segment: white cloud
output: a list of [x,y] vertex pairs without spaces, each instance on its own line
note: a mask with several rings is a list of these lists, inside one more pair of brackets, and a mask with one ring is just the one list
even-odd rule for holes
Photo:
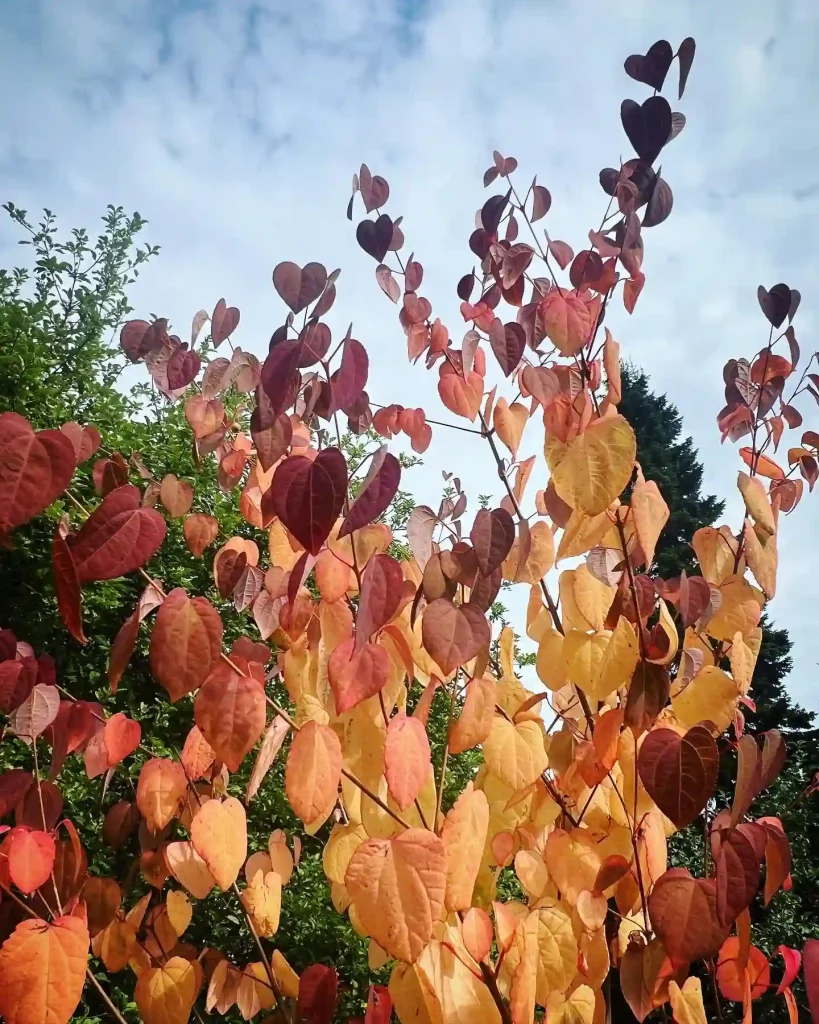
[[[629,152],[618,114],[620,99],[645,95],[622,71],[622,59],[665,35],[674,44],[690,33],[698,39],[698,52],[685,98],[686,130],[662,156],[676,202],[669,222],[646,233],[648,283],[632,319],[617,307],[608,323],[624,350],[679,407],[706,464],[706,489],[729,498],[729,522],[739,524],[740,503],[732,497],[737,452],[720,447],[714,418],[722,403],[721,368],[727,357],[751,354],[767,337],[755,299],[756,284],[784,280],[804,293],[796,331],[808,349],[817,321],[817,260],[811,227],[819,205],[819,140],[812,120],[819,89],[812,73],[819,19],[812,0],[743,3],[741,19],[734,5],[629,3],[462,0],[338,0],[197,2],[32,0],[4,9],[0,22],[0,168],[6,196],[31,211],[48,204],[66,224],[92,225],[106,203],[118,202],[149,217],[148,237],[164,249],[132,292],[137,311],[167,315],[183,330],[194,311],[223,295],[242,309],[241,344],[263,355],[283,309],[270,284],[270,270],[283,258],[344,268],[332,324],[339,335],[351,319],[373,358],[370,393],[377,400],[439,408],[432,374],[405,364],[403,336],[344,215],[351,175],[362,159],[391,182],[390,212],[404,214],[407,242],[427,269],[423,289],[456,337],[461,324],[453,285],[473,263],[466,244],[475,210],[484,198],[480,177],[494,147],[519,158],[522,182],[535,173],[554,195],[548,230],[578,247],[605,209],[596,172]],[[812,603],[819,595],[815,497],[809,496],[783,527],[781,590],[771,612],[795,640],[792,694],[808,706],[819,706],[813,679],[819,653]],[[442,468],[458,469],[472,497],[494,485],[493,469],[480,440],[440,431],[412,485],[423,501],[436,502]],[[0,227],[0,256],[5,266],[16,256],[9,225]]]

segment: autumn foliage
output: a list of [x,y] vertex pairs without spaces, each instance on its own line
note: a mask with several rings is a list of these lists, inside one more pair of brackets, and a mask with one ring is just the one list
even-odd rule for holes
[[[518,191],[515,159],[496,154],[483,183],[502,187],[482,205],[468,243],[477,263],[456,284],[466,331],[459,345],[422,293],[423,265],[403,252],[412,226],[388,214],[389,184],[361,165],[347,215],[365,207],[355,237],[376,264],[376,283],[397,308],[409,358],[436,374],[442,405],[482,435],[504,491],[500,504],[469,515],[459,481],[437,511],[419,505],[400,539],[383,522],[403,475],[387,441],[401,434],[422,454],[440,430],[420,408],[378,405],[368,396],[368,354],[351,329],[334,343],[329,323],[339,275],[317,264],[278,263],[271,280],[287,311],[263,362],[234,344],[241,315],[224,301],[195,315],[189,342],[169,333],[167,320],[130,320],[121,330],[121,349],[171,402],[182,401],[197,459],[216,460],[221,489],[236,496],[248,530],[225,538],[186,480],[152,474],[105,443],[91,423],[40,431],[14,412],[0,415],[0,532],[5,540],[60,498],[65,508],[53,534],[53,583],[63,624],[79,645],[85,642],[81,595],[97,582],[140,572],[145,592],[111,643],[108,682],[121,687],[139,632],[148,631],[157,698],[184,706],[191,728],[178,756],[156,756],[138,722],[66,692],[49,657],[6,630],[0,631],[0,709],[7,718],[2,742],[30,747],[33,767],[0,775],[0,889],[20,920],[0,949],[0,1013],[8,1024],[60,1024],[71,1019],[87,983],[93,1000],[109,1000],[95,972],[133,971],[135,1002],[145,1024],[183,1024],[194,1011],[330,1024],[343,978],[321,963],[296,974],[276,947],[283,887],[298,884],[299,839],[273,827],[264,848],[248,855],[247,809],[277,758],[286,758],[285,793],[306,834],[321,836],[334,907],[369,941],[372,966],[391,965],[389,986],[371,986],[365,1024],[492,1023],[601,1024],[608,1019],[613,980],[639,1022],[658,1010],[681,1024],[700,1022],[722,1001],[738,1003],[751,1021],[757,997],[775,989],[796,1022],[798,976],[819,1021],[819,942],[767,956],[754,944],[750,907],[793,885],[789,842],[779,817],[753,817],[753,803],[781,771],[787,751],[776,729],[757,737],[744,731],[764,605],[776,592],[778,525],[819,477],[819,434],[808,429],[788,448],[782,435],[803,425],[796,401],[808,391],[819,402],[819,377],[803,362],[792,323],[800,294],[783,284],[759,289],[761,350],[727,362],[719,432],[739,448],[743,523],[698,530],[693,541],[701,575],[661,579],[652,558],[670,509],[636,461],[635,433],[620,413],[620,347],[604,322],[619,302],[632,314],[645,284],[644,239],[672,210],[672,190],[652,165],[686,125],[660,92],[676,59],[681,98],[695,52],[690,38],[675,53],[665,40],[626,61],[626,72],[654,92],[645,102],[623,101],[620,118],[636,156],[599,174],[609,205],[581,251],[539,229],[553,199],[540,183]],[[67,757],[83,757],[88,776],[106,778],[135,753],[143,760],[133,799],[106,804],[103,831],[110,846],[133,849],[139,881],[89,875],[84,846],[58,784]],[[183,519],[185,542],[195,557],[212,557],[217,598],[246,614],[246,633],[226,648],[218,600],[166,587],[150,568],[171,519]],[[185,941],[196,905],[218,890],[232,896],[259,954],[245,964]],[[513,630],[492,628],[488,613],[505,581],[529,593],[523,632],[537,645],[536,673],[517,674]],[[669,868],[667,839],[694,823],[706,836],[704,863]],[[480,747],[483,767],[449,807],[443,800],[448,761]],[[548,487],[531,495],[534,458],[516,461],[522,435],[540,426]],[[450,706],[445,750],[432,749],[427,716],[438,688]],[[363,464],[350,465],[341,447],[341,430],[383,438]],[[90,459],[100,501],[88,509],[71,492],[74,471]],[[719,771],[736,764],[731,805],[715,802]],[[248,758],[254,766],[244,793],[231,780]],[[231,352],[208,359],[200,338],[208,322],[210,346]],[[500,882],[512,878],[519,898],[501,898]],[[407,699],[411,683],[424,689],[410,714]],[[562,561],[556,592],[547,576]]]

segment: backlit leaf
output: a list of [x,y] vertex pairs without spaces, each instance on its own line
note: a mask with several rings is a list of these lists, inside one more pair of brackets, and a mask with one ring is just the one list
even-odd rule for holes
[[446,884],[447,860],[446,848],[441,838],[423,829],[412,828],[391,839],[370,839],[360,845],[353,855],[346,872],[345,882],[362,926],[392,957],[412,963],[418,959],[429,941],[443,909]]
[[484,758],[489,770],[514,791],[522,790],[537,780],[549,764],[544,745],[543,730],[538,723],[525,720],[516,724],[497,714],[489,735],[483,745]]
[[489,805],[485,794],[468,783],[447,815],[441,833],[441,838],[446,849],[446,881],[445,904],[448,911],[466,910],[472,905],[473,893],[483,857],[489,823]]
[[324,820],[332,809],[337,799],[342,765],[342,754],[340,742],[335,732],[329,727],[310,720],[293,737],[287,761],[285,776],[285,790],[291,806],[298,817],[306,824]]
[[199,984],[195,967],[190,961],[180,956],[174,956],[161,966],[146,968],[138,977],[134,993],[134,999],[145,1024],[187,1024],[198,990]]
[[430,771],[430,746],[425,727],[417,718],[409,717],[402,711],[391,718],[387,729],[384,753],[386,778],[390,795],[402,811],[413,804],[422,790]]
[[496,681],[487,675],[469,680],[466,687],[466,695],[459,718],[452,723],[449,733],[449,748],[451,754],[459,754],[484,742],[492,729],[496,699]]
[[26,419],[14,412],[5,412],[0,415],[0,511],[0,534],[7,532],[33,518],[50,505],[69,484],[77,464],[77,457],[71,440],[62,431],[48,430],[35,433]]
[[702,726],[693,726],[682,737],[672,729],[653,729],[644,739],[640,749],[638,762],[640,777],[648,793],[667,817],[679,828],[683,828],[696,818],[712,795],[716,784],[719,766],[719,755],[716,743],[710,732]]
[[190,831],[192,844],[207,866],[217,885],[224,890],[229,889],[238,876],[247,856],[247,827],[244,806],[235,798],[229,797],[222,801],[215,799],[208,800],[200,806],[193,818]]
[[211,515],[196,513],[186,517],[183,526],[183,535],[188,548],[195,557],[202,557],[205,549],[217,538],[219,531],[219,521]]
[[166,536],[166,521],[156,510],[142,506],[139,489],[131,485],[124,485],[111,491],[83,525],[71,546],[79,583],[112,579],[126,574],[144,565],[160,547]]
[[583,434],[565,444],[552,434],[547,438],[545,452],[557,494],[572,507],[590,516],[602,513],[623,490],[631,477],[636,451],[636,442],[633,430],[622,416],[617,415],[593,421]]
[[19,923],[0,950],[0,1013],[7,1024],[67,1024],[79,1003],[85,982],[89,945],[89,937],[86,925],[79,917],[58,916],[50,923],[33,918]]
[[422,621],[423,645],[447,677],[456,668],[468,662],[489,644],[491,633],[485,614],[478,608],[470,604],[456,606],[444,597],[429,604],[425,610]]

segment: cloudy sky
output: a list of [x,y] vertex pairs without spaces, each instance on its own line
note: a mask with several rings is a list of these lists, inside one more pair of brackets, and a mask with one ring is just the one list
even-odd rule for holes
[[[495,148],[518,159],[524,189],[535,172],[554,196],[547,229],[579,248],[606,208],[596,173],[631,154],[618,118],[621,99],[648,94],[623,74],[622,59],[664,36],[675,46],[688,34],[697,38],[697,57],[681,108],[689,123],[661,159],[676,200],[670,221],[646,233],[646,286],[633,318],[617,307],[608,323],[627,355],[677,404],[706,464],[706,489],[729,499],[728,521],[736,527],[742,514],[734,492],[737,452],[720,446],[714,418],[722,404],[721,367],[731,356],[751,355],[767,341],[766,324],[755,302],[756,286],[784,280],[804,293],[795,328],[805,352],[815,344],[819,302],[815,233],[819,208],[819,82],[814,73],[819,17],[814,0],[651,3],[646,0],[436,0],[6,0],[0,11],[0,170],[2,197],[33,211],[48,204],[66,225],[93,226],[109,201],[139,211],[151,221],[146,236],[163,250],[132,291],[136,315],[163,314],[184,334],[194,312],[223,295],[243,312],[236,342],[262,356],[284,309],[269,280],[277,261],[318,262],[343,269],[331,325],[339,338],[350,320],[372,355],[372,399],[439,409],[433,374],[406,365],[403,335],[344,214],[352,174],[363,160],[391,183],[390,213],[403,214],[408,246],[425,266],[424,292],[457,339],[463,329],[453,286],[473,262],[466,244],[476,209],[485,199],[481,178]],[[818,497],[814,494],[782,524],[780,592],[771,609],[775,621],[788,625],[795,644],[791,691],[804,704],[819,709],[817,604],[819,600]],[[421,500],[436,504],[443,468],[458,470],[472,497],[493,487],[493,469],[481,438],[439,430],[421,468],[408,481]],[[10,226],[0,222],[0,266],[20,258]],[[806,416],[819,423],[819,409],[805,407]],[[676,67],[665,92],[673,100]]]

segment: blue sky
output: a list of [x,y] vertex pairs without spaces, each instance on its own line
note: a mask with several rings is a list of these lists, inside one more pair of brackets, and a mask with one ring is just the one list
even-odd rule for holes
[[[374,357],[370,393],[375,400],[437,408],[433,374],[406,365],[394,310],[375,285],[372,260],[360,251],[344,214],[352,174],[363,159],[391,182],[390,212],[403,214],[408,245],[426,267],[423,291],[457,338],[462,327],[453,284],[473,263],[465,242],[484,193],[480,179],[494,148],[519,159],[521,183],[536,175],[554,196],[547,229],[579,248],[605,208],[596,173],[630,154],[619,120],[620,100],[646,93],[623,73],[622,60],[664,36],[675,46],[689,33],[698,40],[697,59],[682,103],[689,124],[661,158],[676,201],[668,222],[646,233],[646,287],[632,319],[619,307],[607,323],[631,359],[677,404],[706,464],[706,489],[728,499],[727,522],[737,525],[742,511],[734,490],[736,451],[720,445],[714,418],[722,404],[722,365],[731,356],[752,355],[768,337],[755,298],[756,286],[784,280],[804,293],[796,325],[803,351],[813,349],[819,306],[816,226],[819,213],[819,83],[813,70],[819,46],[819,12],[813,0],[716,4],[705,2],[493,0],[299,0],[150,2],[146,0],[6,0],[0,15],[0,174],[4,197],[32,211],[48,204],[66,225],[93,226],[108,201],[138,210],[151,221],[146,236],[164,250],[132,292],[137,315],[165,314],[183,333],[195,311],[223,296],[243,311],[237,342],[261,355],[283,314],[269,275],[281,259],[343,267],[331,325],[339,335],[350,321]],[[801,702],[817,708],[819,558],[815,546],[819,516],[816,495],[808,497],[782,527],[780,589],[770,613],[789,626],[795,645],[791,690]],[[458,470],[473,499],[490,485],[491,468],[480,440],[440,432],[410,484],[422,500],[436,502],[443,468]],[[6,266],[18,255],[9,225],[0,222],[0,258]]]

